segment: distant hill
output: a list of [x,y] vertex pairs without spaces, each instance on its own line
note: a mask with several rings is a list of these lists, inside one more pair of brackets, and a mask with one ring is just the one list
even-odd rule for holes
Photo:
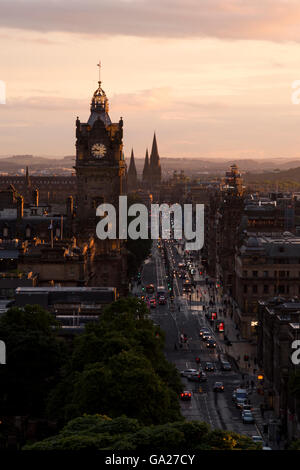
[[259,183],[265,181],[277,182],[291,181],[295,182],[300,183],[300,166],[295,168],[291,168],[287,170],[282,171],[278,171],[258,173],[254,174],[255,173],[247,173],[243,176],[246,183],[257,182]]

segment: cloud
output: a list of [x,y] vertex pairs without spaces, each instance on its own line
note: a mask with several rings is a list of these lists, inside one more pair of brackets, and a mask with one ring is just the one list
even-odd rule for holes
[[194,37],[214,37],[230,39],[252,39],[278,41],[300,41],[300,30],[298,26],[300,17],[300,5],[298,0],[153,0],[51,0],[45,2],[40,0],[1,0],[1,6],[0,27],[25,29],[43,32],[57,31],[105,36],[120,35],[147,37],[183,38]]

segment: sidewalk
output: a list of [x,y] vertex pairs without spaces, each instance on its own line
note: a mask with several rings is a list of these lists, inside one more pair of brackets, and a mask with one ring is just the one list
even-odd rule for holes
[[[230,308],[224,305],[220,296],[216,291],[216,287],[210,288],[206,285],[202,285],[201,288],[202,297],[208,307],[210,298],[212,298],[215,307],[218,314],[218,319],[224,321],[225,328],[225,332],[224,336],[231,342],[230,346],[226,344],[221,335],[219,337],[225,353],[233,359],[241,375],[242,382],[250,390],[251,402],[254,408],[253,413],[258,428],[266,444],[270,443],[273,450],[279,450],[284,448],[284,441],[279,442],[269,439],[268,433],[264,433],[265,424],[271,426],[272,419],[276,418],[273,410],[262,410],[261,407],[265,402],[265,396],[259,393],[260,385],[257,376],[259,372],[257,364],[257,345],[254,343],[242,338],[238,328],[229,312]],[[223,313],[218,312],[221,308]]]

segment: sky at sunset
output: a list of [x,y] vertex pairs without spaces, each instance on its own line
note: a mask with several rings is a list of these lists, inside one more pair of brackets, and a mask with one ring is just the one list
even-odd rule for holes
[[88,119],[91,96],[97,87],[98,74],[97,61],[102,61],[102,85],[109,99],[111,119],[115,122],[122,116],[124,120],[124,145],[127,158],[132,146],[136,157],[144,157],[146,147],[151,145],[154,129],[157,135],[160,157],[210,158],[214,157],[245,158],[300,157],[300,105],[291,104],[292,83],[300,78],[300,2],[292,0],[66,0],[0,0],[0,79],[6,83],[7,92],[6,105],[0,105],[0,155],[17,154],[30,154],[48,156],[71,155],[75,153],[75,120],[77,115],[83,123]]

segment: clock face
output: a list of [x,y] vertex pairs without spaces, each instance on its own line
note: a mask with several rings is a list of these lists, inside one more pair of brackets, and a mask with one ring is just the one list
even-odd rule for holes
[[91,150],[92,154],[95,158],[102,158],[105,156],[106,152],[106,148],[104,144],[101,144],[97,143],[93,145]]

